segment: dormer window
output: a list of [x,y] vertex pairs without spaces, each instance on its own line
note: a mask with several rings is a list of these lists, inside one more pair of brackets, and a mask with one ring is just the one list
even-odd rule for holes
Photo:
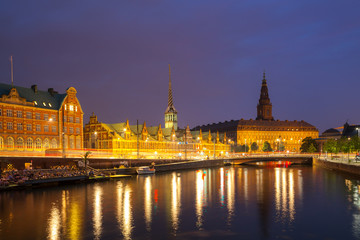
[[47,104],[51,107],[52,107],[51,103]]
[[77,106],[75,106],[75,110],[77,113],[78,108],[77,110]]
[[36,100],[35,102],[34,100],[34,104],[37,105],[38,105]]
[[70,111],[74,111],[74,106],[72,105],[69,106]]
[[67,110],[67,104],[65,104],[65,110]]
[[46,104],[47,103],[43,102],[43,105],[46,106]]

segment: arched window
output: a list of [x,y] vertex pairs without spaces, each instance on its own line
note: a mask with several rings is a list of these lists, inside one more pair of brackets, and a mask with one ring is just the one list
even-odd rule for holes
[[35,141],[35,148],[38,150],[40,150],[42,146],[42,143],[40,138],[37,138]]
[[51,142],[51,148],[57,148],[57,140],[56,139],[52,139]]
[[2,137],[0,137],[0,149],[3,149],[4,147],[4,142]]
[[27,138],[26,143],[26,148],[29,149],[33,149],[33,139],[31,138]]
[[16,144],[16,148],[19,149],[23,149],[24,147],[24,142],[23,137],[22,139],[21,137],[17,139]]
[[43,148],[46,149],[50,148],[50,146],[49,139],[45,138],[43,142]]
[[14,139],[12,137],[8,137],[7,139],[7,143],[6,144],[8,149],[14,149]]

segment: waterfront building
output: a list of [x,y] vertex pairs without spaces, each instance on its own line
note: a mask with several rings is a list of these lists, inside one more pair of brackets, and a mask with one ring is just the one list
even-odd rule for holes
[[147,126],[146,122],[140,124],[130,125],[129,121],[112,124],[99,122],[96,115],[93,113],[84,129],[84,145],[86,148],[99,150],[105,154],[110,154],[116,157],[125,158],[182,158],[210,158],[214,156],[223,156],[230,151],[230,145],[227,143],[226,134],[221,134],[214,132],[190,131],[189,125],[184,129],[178,128],[177,112],[174,106],[172,93],[170,65],[169,66],[169,78],[168,105],[164,115],[165,123],[165,129],[160,124],[157,126]]
[[194,127],[193,130],[214,131],[218,131],[221,133],[225,133],[228,138],[228,142],[237,145],[253,146],[253,151],[261,151],[265,142],[268,142],[273,150],[290,151],[299,151],[302,143],[302,140],[307,137],[318,138],[318,130],[310,124],[302,120],[300,121],[295,120],[293,121],[284,120],[286,121],[274,120],[272,113],[272,104],[269,97],[267,83],[264,72],[261,88],[259,101],[257,107],[257,115],[256,119],[244,120],[245,119],[227,121]]
[[80,103],[76,96],[77,92],[73,87],[68,88],[64,94],[60,94],[50,87],[47,91],[38,90],[37,85],[33,85],[29,88],[0,83],[0,150],[5,151],[14,151],[16,155],[20,152],[41,152],[49,148],[56,149],[82,149],[83,145],[83,112]]

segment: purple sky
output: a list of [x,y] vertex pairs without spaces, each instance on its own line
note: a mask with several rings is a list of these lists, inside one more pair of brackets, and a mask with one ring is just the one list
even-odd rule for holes
[[85,113],[83,122],[88,123],[90,112],[96,112],[99,121],[110,123],[121,122],[128,119],[132,125],[145,120],[148,125],[164,124],[164,112],[167,106],[168,82],[168,64],[171,64],[174,105],[178,111],[179,127],[203,124],[241,118],[248,119],[256,117],[256,107],[259,97],[263,70],[266,70],[270,98],[273,105],[273,118],[283,120],[304,120],[316,126],[321,132],[328,128],[342,126],[347,119],[350,124],[360,124],[359,98],[360,82],[360,0],[332,1],[328,0],[230,1],[164,1],[158,0],[148,1],[47,1],[15,1],[5,0],[0,2],[0,82],[10,83],[10,69],[9,56],[14,55],[15,85],[30,86],[36,83],[41,91],[51,87],[62,93],[71,85],[78,90],[78,97]]

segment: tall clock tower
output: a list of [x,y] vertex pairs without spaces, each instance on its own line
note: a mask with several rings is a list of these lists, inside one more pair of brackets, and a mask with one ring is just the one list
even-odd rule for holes
[[262,83],[260,97],[259,102],[257,106],[257,116],[256,120],[267,120],[271,121],[275,119],[273,118],[272,113],[272,105],[270,101],[268,93],[268,89],[266,80],[265,75],[265,71],[263,74],[263,78]]

